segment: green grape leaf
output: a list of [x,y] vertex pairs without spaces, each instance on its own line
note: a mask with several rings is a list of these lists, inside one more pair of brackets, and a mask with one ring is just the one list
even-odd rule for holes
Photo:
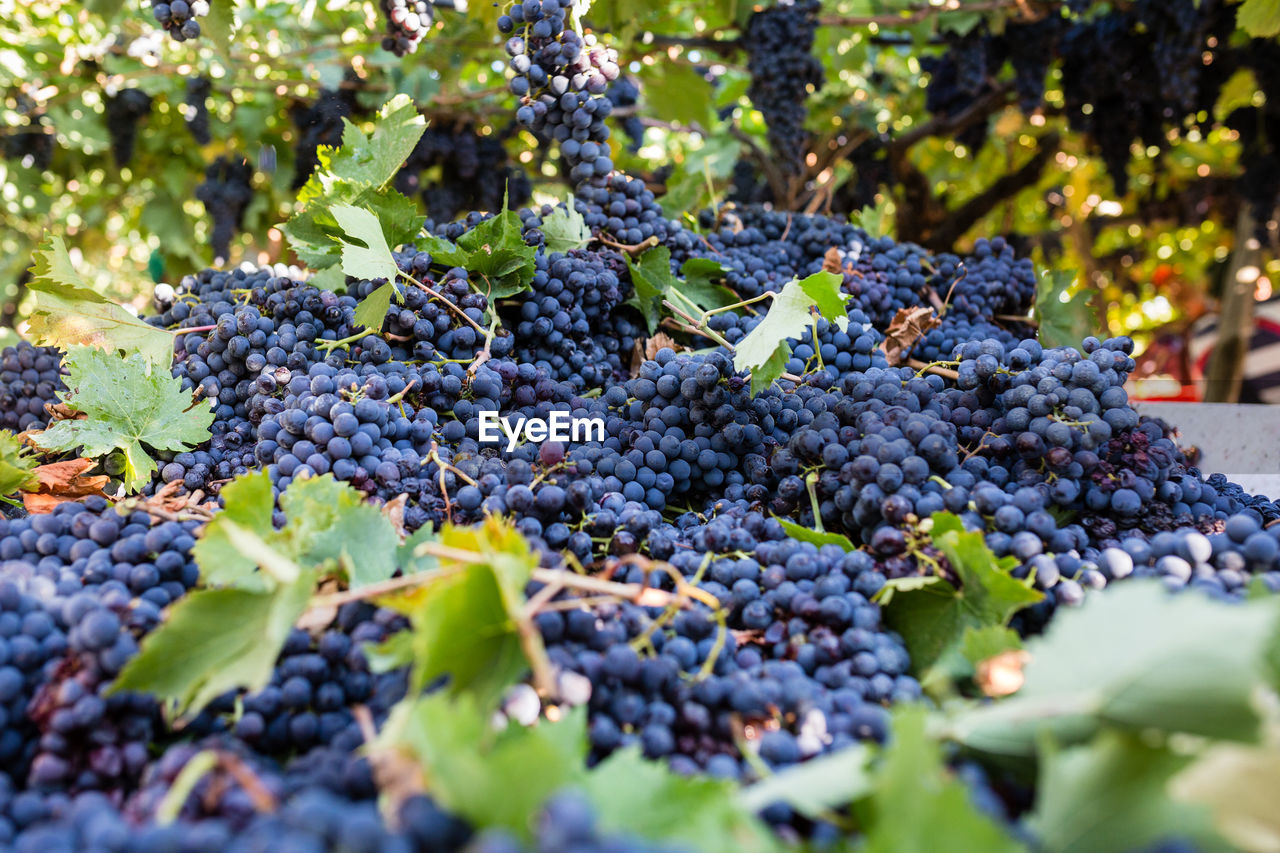
[[1086,288],[1071,296],[1070,292],[1077,276],[1076,271],[1047,270],[1041,272],[1035,300],[1034,314],[1039,326],[1038,337],[1041,344],[1046,347],[1072,346],[1078,348],[1082,340],[1098,328],[1097,319],[1090,300],[1090,291]]
[[268,473],[264,470],[241,475],[222,487],[220,495],[225,507],[207,525],[193,548],[193,555],[200,569],[202,581],[207,585],[234,587],[261,592],[269,587],[270,578],[257,573],[257,562],[240,551],[227,528],[228,521],[242,529],[251,531],[268,541],[276,534],[271,520],[276,500]]
[[[607,832],[633,834],[677,847],[709,853],[746,853],[783,850],[781,843],[735,796],[738,787],[732,783],[703,776],[682,776],[661,763],[645,760],[638,747],[615,751],[586,775],[582,788],[595,807],[601,827]],[[617,792],[626,790],[627,796],[619,797]]]
[[1029,817],[1028,826],[1045,849],[1073,853],[1122,853],[1149,848],[1160,841],[1177,838],[1199,850],[1227,850],[1213,830],[1207,807],[1173,799],[1169,782],[1192,761],[1189,756],[1175,754],[1165,746],[1146,742],[1138,733],[1105,731],[1088,744],[1061,750],[1049,744],[1042,750],[1035,812]]
[[1224,121],[1234,110],[1251,106],[1254,98],[1260,89],[1256,73],[1250,68],[1241,68],[1236,70],[1220,88],[1213,109],[1214,118],[1220,122]]
[[484,556],[483,561],[465,562],[441,559],[437,579],[381,599],[382,604],[408,615],[412,626],[412,641],[379,650],[382,657],[394,660],[397,653],[409,655],[398,662],[411,665],[411,690],[420,690],[443,674],[449,674],[448,693],[469,692],[485,708],[495,707],[499,698],[545,651],[524,610],[524,588],[539,560],[526,541],[508,522],[491,517],[478,527],[468,528],[445,525],[440,534],[440,544],[455,550]]
[[[345,119],[342,145],[338,149],[322,146],[317,151],[318,166],[298,194],[298,210],[282,227],[295,253],[310,267],[320,270],[342,263],[344,255],[341,238],[349,230],[338,222],[333,211],[335,207],[354,207],[370,213],[378,222],[386,247],[393,248],[412,240],[420,233],[424,218],[419,214],[417,203],[386,186],[412,151],[425,129],[425,122],[408,97],[402,94],[394,97],[383,106],[369,135]],[[361,238],[367,247],[374,248],[368,239]]]
[[960,651],[966,661],[973,666],[1001,654],[1022,649],[1022,642],[1017,632],[1010,628],[1000,625],[989,625],[981,628],[971,627],[967,628],[961,639]]
[[394,294],[399,301],[399,294],[393,282],[389,281],[374,290],[357,305],[353,318],[355,324],[362,327],[373,333],[380,333]]
[[377,508],[366,503],[358,491],[328,474],[294,481],[279,499],[287,523],[277,530],[271,521],[276,499],[266,472],[254,472],[240,476],[222,488],[224,509],[208,523],[193,552],[205,583],[256,591],[270,590],[281,582],[274,572],[257,570],[272,553],[308,568],[337,564],[352,589],[386,579],[395,572],[399,540],[389,520]]
[[339,266],[332,266],[315,273],[307,279],[307,283],[320,289],[337,293],[346,293],[347,289],[346,277]]
[[395,571],[399,539],[391,523],[378,507],[368,504],[361,492],[328,474],[295,481],[280,497],[280,504],[286,518],[286,524],[281,533],[288,551],[297,555],[297,559],[307,565],[319,565],[335,560],[343,571],[349,587],[356,588],[388,579]]
[[1280,34],[1280,0],[1244,0],[1237,9],[1237,27],[1244,30],[1252,38],[1269,38]]
[[[996,755],[1029,756],[1035,753],[1037,738],[1049,731],[1060,743],[1073,744],[1087,739],[1105,725],[1135,731],[1161,731],[1228,740],[1252,741],[1259,735],[1259,717],[1253,699],[1259,686],[1272,680],[1269,659],[1277,619],[1273,601],[1252,601],[1232,607],[1200,596],[1169,596],[1160,584],[1132,581],[1057,614],[1045,635],[1026,641],[1028,657],[1021,689],[1001,702],[957,712],[948,727],[951,735],[971,748]],[[1080,648],[1106,649],[1106,654],[1080,656]]]
[[864,744],[858,743],[784,769],[738,791],[737,801],[752,813],[757,813],[773,803],[784,802],[807,817],[820,820],[828,810],[842,807],[862,798],[871,792],[874,777],[871,771],[872,751]]
[[382,279],[393,283],[399,271],[376,217],[368,211],[353,206],[338,204],[329,209],[343,232],[337,239],[341,247],[341,266],[344,274],[353,278],[373,280]]
[[786,519],[780,518],[778,520],[789,537],[796,540],[811,543],[819,547],[826,544],[836,544],[848,553],[857,550],[857,546],[853,544],[849,538],[841,534],[820,531],[808,528]]
[[214,414],[209,400],[194,401],[191,392],[183,390],[181,381],[160,370],[150,370],[150,365],[137,353],[124,359],[89,346],[72,346],[65,357],[68,391],[59,396],[71,409],[87,414],[85,419],[60,421],[33,438],[40,448],[49,451],[68,451],[80,447],[85,458],[101,458],[116,450],[123,451],[125,464],[123,480],[127,490],[136,491],[147,483],[158,467],[147,450],[185,451],[208,439]]
[[684,280],[675,287],[678,292],[704,311],[717,309],[739,302],[739,298],[729,287],[715,282],[723,279],[727,268],[710,258],[690,258],[681,265],[680,273]]
[[635,261],[629,255],[626,260],[630,271],[634,287],[634,294],[628,302],[639,310],[645,320],[649,333],[653,334],[657,329],[661,314],[661,302],[677,283],[670,270],[670,251],[665,247],[659,246],[647,250]]
[[894,232],[893,216],[889,209],[890,201],[886,199],[874,206],[866,206],[851,216],[851,221],[866,232],[870,238],[892,237]]
[[321,270],[341,264],[341,247],[337,239],[342,232],[328,207],[333,204],[345,204],[370,211],[377,217],[387,246],[398,246],[415,239],[424,220],[418,213],[417,203],[392,190],[336,181],[326,197],[301,208],[282,228],[290,240],[291,247],[308,266]]
[[444,267],[464,267],[469,261],[469,253],[461,249],[457,245],[446,239],[433,234],[428,233],[420,236],[415,242],[416,246],[430,255],[433,265]]
[[10,431],[0,431],[0,498],[10,496],[19,491],[34,489],[37,484],[37,479],[32,471],[36,464],[30,453],[29,448]]
[[555,209],[552,214],[544,219],[541,229],[544,235],[547,252],[565,252],[584,247],[589,243],[591,236],[590,229],[586,226],[584,217],[574,208],[574,199],[571,194],[563,205]]
[[926,733],[927,711],[918,706],[901,706],[894,715],[892,728],[881,766],[875,776],[873,792],[866,805],[867,823],[865,850],[869,853],[891,853],[928,850],[932,853],[968,853],[981,850],[985,853],[1013,853],[1024,849],[1002,827],[976,807],[966,785],[950,775],[944,764],[940,745]]
[[[372,132],[366,135],[357,125],[345,119],[341,145],[328,160],[328,171],[338,180],[378,187],[385,186],[402,167],[426,129],[426,122],[411,99],[407,95],[397,94],[384,104],[375,120]],[[321,186],[330,178],[319,171],[308,182],[307,187],[312,187],[312,180]]]
[[447,810],[460,815],[477,828],[503,828],[528,839],[537,813],[551,794],[580,780],[586,773],[587,746],[585,708],[576,708],[555,724],[544,722],[528,728],[514,724],[494,733],[489,709],[471,695],[437,691],[402,703],[395,708],[370,750],[376,761],[379,753],[410,757],[421,769],[428,793]]
[[473,276],[479,275],[483,281],[472,283],[477,290],[487,295],[491,302],[528,290],[536,270],[536,249],[524,242],[520,217],[516,212],[508,209],[505,200],[502,212],[482,222],[459,238],[458,247],[468,253],[466,268]]
[[209,14],[200,20],[202,35],[206,35],[216,50],[223,50],[231,42],[233,35],[237,28],[236,9],[238,0],[220,0],[215,3],[210,3]]
[[170,333],[139,320],[122,307],[92,290],[74,268],[64,243],[60,237],[48,235],[34,254],[30,280],[26,286],[35,296],[35,306],[29,318],[31,337],[35,343],[63,348],[79,345],[92,346],[113,352],[138,353],[150,363],[167,369],[172,362],[174,341]]
[[881,599],[887,624],[903,636],[915,670],[922,677],[948,653],[958,648],[968,630],[1007,625],[1016,611],[1042,600],[1043,596],[1027,582],[1008,574],[1014,563],[1010,559],[998,560],[986,546],[982,533],[965,531],[956,515],[941,512],[933,514],[931,536],[934,546],[945,556],[960,582],[958,587],[941,578],[934,577],[930,583],[907,589],[897,586],[891,595]]
[[775,295],[766,316],[736,347],[734,355],[734,370],[751,372],[751,390],[754,395],[781,376],[791,352],[788,339],[801,337],[813,322],[811,309],[816,307],[821,315],[842,330],[848,329],[848,317],[844,306],[847,296],[841,292],[842,276],[823,271],[800,280],[794,279]]
[[233,589],[194,590],[171,607],[164,622],[143,639],[138,655],[131,659],[109,689],[113,692],[127,690],[145,693],[175,702],[180,716],[200,709],[212,699],[232,689],[258,690],[270,682],[275,662],[294,623],[307,607],[315,577],[306,573],[290,584],[282,585],[270,592]]

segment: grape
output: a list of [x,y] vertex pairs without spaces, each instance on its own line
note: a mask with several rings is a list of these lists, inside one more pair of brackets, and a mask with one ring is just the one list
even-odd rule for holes
[[232,156],[218,157],[206,170],[204,182],[196,187],[196,198],[203,203],[212,221],[210,239],[215,259],[224,261],[229,258],[231,240],[241,226],[245,211],[253,197],[252,179],[254,169],[245,159]]
[[133,160],[135,147],[137,124],[151,113],[152,98],[140,89],[129,88],[108,96],[105,103],[106,120],[113,158],[118,169],[127,167]]
[[207,77],[194,76],[187,79],[185,99],[184,118],[188,129],[198,144],[207,145],[212,139],[207,101],[212,92],[212,85]]
[[782,3],[753,12],[743,34],[751,80],[747,93],[753,104],[763,114],[768,130],[767,136],[773,156],[783,171],[791,176],[801,174],[808,136],[803,126],[809,112],[805,103],[811,90],[817,90],[823,83],[822,63],[811,53],[819,8],[818,0],[797,0],[790,3]]
[[165,2],[158,0],[151,0],[151,8],[154,19],[164,27],[174,41],[181,42],[198,38],[201,34],[201,28],[197,18],[207,16],[210,11],[210,4],[214,0],[172,0]]

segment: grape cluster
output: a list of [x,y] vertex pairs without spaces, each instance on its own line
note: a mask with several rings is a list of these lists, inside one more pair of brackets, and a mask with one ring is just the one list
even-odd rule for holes
[[810,94],[822,86],[824,77],[821,61],[811,54],[820,3],[816,0],[793,0],[756,11],[751,15],[743,35],[751,81],[747,93],[752,103],[763,115],[768,128],[767,136],[773,156],[784,173],[795,176],[801,174],[808,136],[804,126],[808,113],[806,101]]
[[192,724],[192,731],[229,731],[258,756],[286,757],[318,748],[317,759],[336,747],[340,756],[349,753],[363,742],[350,709],[363,704],[380,724],[393,704],[405,695],[407,678],[403,669],[381,674],[371,674],[363,648],[367,644],[378,644],[408,624],[399,614],[355,602],[341,607],[332,626],[315,638],[296,628],[287,638],[268,685],[247,695],[226,694],[213,700]]
[[56,148],[56,137],[48,117],[42,109],[26,95],[22,94],[17,98],[18,113],[26,117],[26,125],[8,128],[3,138],[3,156],[24,166],[41,170],[49,168]]
[[[318,166],[317,149],[321,146],[340,146],[344,127],[343,120],[351,117],[356,112],[356,103],[353,89],[345,85],[337,89],[323,89],[311,105],[295,105],[291,110],[291,118],[297,131],[294,172],[291,189],[301,188]],[[347,83],[355,82],[348,78]]]
[[58,394],[66,390],[61,373],[61,354],[57,349],[50,347],[36,347],[24,341],[0,351],[0,428],[16,433],[31,429],[40,429],[47,425],[49,417],[44,407],[58,402]]
[[[527,173],[511,161],[504,145],[504,134],[481,135],[470,125],[447,127],[433,125],[425,131],[394,180],[395,189],[407,196],[421,195],[429,218],[434,222],[449,222],[469,210],[500,211],[504,202],[513,209],[528,202],[533,190]],[[424,186],[421,175],[429,170],[438,170],[439,178]]]
[[431,27],[434,19],[434,10],[432,4],[426,0],[381,0],[380,7],[386,21],[386,33],[381,41],[383,49],[402,57],[415,51]]
[[620,281],[610,262],[596,253],[576,250],[566,254],[540,255],[530,294],[518,305],[503,311],[505,324],[522,344],[515,348],[513,355],[516,360],[547,368],[557,379],[577,383],[581,389],[603,385],[612,371],[597,351],[596,338],[601,325],[630,294],[630,289]]
[[111,681],[137,649],[137,638],[159,623],[161,610],[184,594],[196,581],[197,569],[190,556],[194,525],[168,521],[154,526],[146,513],[119,514],[101,498],[89,498],[83,503],[62,503],[51,514],[0,521],[0,555],[8,583],[5,609],[13,612],[13,634],[7,639],[10,660],[18,669],[0,668],[7,702],[23,694],[30,700],[25,708],[10,716],[0,736],[0,747],[9,757],[6,768],[27,775],[27,784],[42,791],[107,790],[119,793],[141,772],[159,713],[154,699],[128,694],[104,694]]
[[522,102],[515,115],[522,126],[560,142],[562,153],[571,166],[570,180],[574,184],[608,175],[613,169],[606,143],[610,132],[605,123],[613,104],[605,95],[609,85],[620,73],[615,52],[598,43],[591,33],[584,36],[565,26],[571,0],[527,0],[515,4],[497,20],[499,32],[509,36],[505,46],[513,76],[507,85]]
[[211,219],[210,242],[216,259],[225,260],[229,258],[231,241],[241,226],[245,211],[253,197],[252,183],[254,172],[253,166],[244,158],[233,155],[217,157],[205,170],[205,180],[196,187],[196,199],[202,202]]
[[208,145],[212,139],[208,106],[208,100],[212,92],[212,82],[205,76],[192,76],[187,79],[185,93],[184,121],[194,140],[201,145]]
[[198,38],[201,34],[201,26],[197,19],[208,15],[210,11],[210,0],[168,0],[151,0],[151,7],[154,18],[177,43]]
[[125,168],[132,162],[135,148],[137,124],[151,113],[152,98],[139,88],[127,88],[106,97],[105,104],[106,122],[113,158],[117,168]]
[[615,111],[620,108],[630,111],[621,118],[622,127],[629,140],[626,150],[636,153],[643,143],[645,126],[640,117],[635,111],[640,101],[640,89],[637,79],[624,75],[617,78],[608,89],[606,95],[612,104]]
[[[1042,106],[1046,76],[1055,58],[1059,60],[1067,116],[1073,129],[1087,134],[1101,156],[1120,194],[1127,192],[1130,148],[1135,141],[1164,150],[1168,127],[1199,123],[1198,113],[1211,112],[1223,84],[1241,66],[1264,68],[1254,44],[1230,44],[1235,18],[1228,3],[1144,0],[1121,7],[1092,9],[1088,3],[1030,21],[1009,23],[998,35],[980,26],[962,34],[944,33],[947,48],[943,55],[923,58],[922,67],[931,74],[925,102],[930,113],[956,119],[978,101],[996,94],[998,73],[1006,63],[1013,69],[1013,86],[1021,108],[1028,113]],[[956,139],[975,152],[987,136],[986,120],[962,123]],[[1107,63],[1096,62],[1099,54],[1110,57]]]
[[[699,604],[665,623],[659,609],[623,604],[590,610],[550,611],[537,620],[553,662],[590,679],[590,738],[595,758],[634,744],[651,758],[665,758],[680,772],[703,772],[729,779],[750,779],[755,772],[734,745],[741,725],[758,734],[753,746],[767,765],[776,769],[859,740],[884,740],[888,718],[885,705],[919,697],[919,685],[906,674],[907,656],[900,639],[880,626],[879,607],[868,600],[885,582],[868,555],[789,540],[778,521],[742,502],[719,501],[719,512],[706,521],[689,512],[668,524],[657,511],[638,504],[606,501],[588,529],[597,534],[613,529],[613,548],[647,538],[653,555],[667,560],[686,577],[700,576],[699,586],[727,611],[728,634],[718,631],[712,610]],[[642,634],[654,648],[650,654],[637,653],[632,642]],[[622,576],[633,582],[643,580],[637,565]]]

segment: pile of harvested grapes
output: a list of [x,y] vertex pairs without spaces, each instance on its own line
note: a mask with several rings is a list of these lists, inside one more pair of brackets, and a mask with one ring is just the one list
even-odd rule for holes
[[[669,219],[645,182],[614,167],[607,122],[622,67],[612,49],[571,25],[570,0],[524,0],[501,17],[515,122],[557,148],[576,189],[566,201],[423,222],[395,205],[405,163],[458,156],[423,147],[423,120],[402,96],[316,163],[285,232],[302,267],[212,268],[159,288],[142,320],[91,292],[56,237],[35,256],[30,342],[3,350],[0,373],[0,488],[9,497],[0,528],[0,848],[18,851],[352,851],[1197,850],[1256,841],[1246,787],[1280,786],[1266,733],[1276,726],[1280,505],[1195,466],[1171,425],[1137,414],[1123,387],[1135,364],[1128,338],[1063,340],[1060,312],[1078,310],[1001,237],[978,240],[969,256],[933,253],[834,218],[738,204]],[[815,3],[796,3],[756,27],[772,39],[801,39],[800,56],[753,54],[772,74],[806,74]],[[401,25],[408,47],[431,7],[422,3]],[[230,178],[210,171],[206,203],[224,198]],[[802,133],[804,114],[789,106],[778,136]]]

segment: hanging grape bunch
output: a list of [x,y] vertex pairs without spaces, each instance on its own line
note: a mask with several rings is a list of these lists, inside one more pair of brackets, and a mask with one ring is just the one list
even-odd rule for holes
[[416,50],[418,45],[434,21],[434,11],[432,6],[424,0],[382,0],[381,7],[386,20],[386,33],[382,40],[382,47],[398,56],[403,56]]
[[819,3],[815,0],[796,0],[755,12],[749,20],[744,39],[751,79],[747,94],[753,104],[763,115],[768,128],[767,135],[772,152],[782,169],[791,174],[800,174],[807,135],[803,125],[809,113],[806,103],[811,87],[815,90],[823,84],[822,64],[812,53]]
[[386,32],[381,42],[383,49],[401,57],[414,52],[433,24],[435,7],[453,9],[464,13],[466,9],[466,0],[388,0],[381,0],[380,6],[386,21]]
[[582,35],[564,25],[571,0],[523,0],[498,19],[498,30],[509,37],[505,45],[513,75],[508,89],[522,101],[515,116],[522,126],[560,142],[562,153],[571,168],[570,179],[573,184],[605,179],[613,169],[608,143],[609,130],[604,122],[613,106],[605,94],[609,86],[620,74],[616,52],[598,43],[592,34]]
[[216,258],[226,259],[229,255],[230,243],[243,219],[244,212],[253,196],[252,181],[253,167],[242,158],[220,157],[206,168],[206,180],[196,188],[196,198],[203,203],[212,220],[211,243]]
[[106,98],[105,111],[107,128],[111,143],[112,154],[117,168],[127,167],[133,159],[138,121],[150,114],[152,106],[152,98],[140,89],[128,88]]
[[201,34],[201,26],[197,19],[209,15],[210,7],[208,0],[172,0],[172,2],[156,2],[152,1],[152,11],[156,21],[161,24],[175,41],[180,42],[198,38]]

